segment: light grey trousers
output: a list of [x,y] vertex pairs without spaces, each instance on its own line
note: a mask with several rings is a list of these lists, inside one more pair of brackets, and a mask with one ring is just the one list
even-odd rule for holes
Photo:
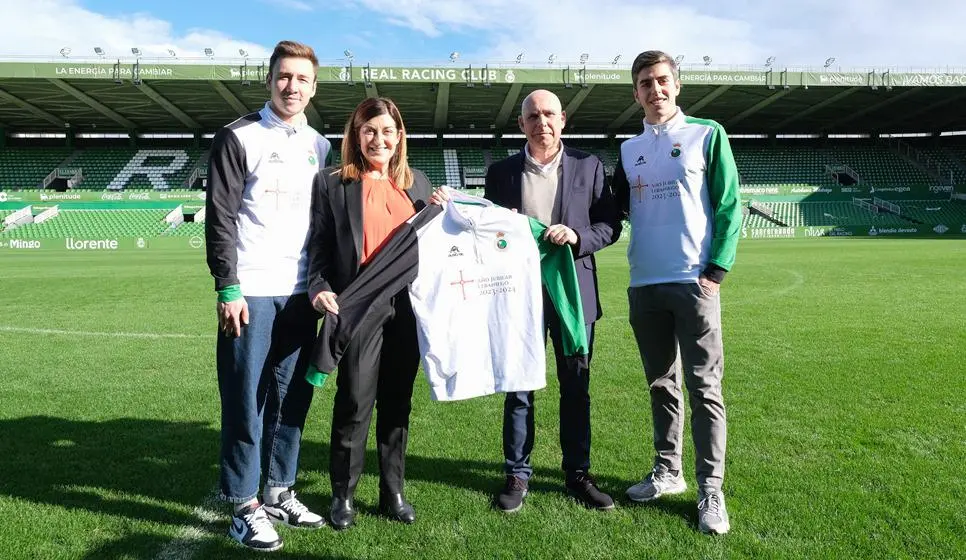
[[[681,384],[682,370],[691,408],[691,427],[695,450],[695,469],[698,487],[722,488],[727,435],[725,408],[722,395],[723,353],[719,295],[707,296],[696,283],[676,284],[668,283],[628,288],[629,319],[635,336],[649,388],[654,430],[655,465],[663,465],[672,470],[681,471],[684,406]],[[677,360],[680,348],[680,367]]]

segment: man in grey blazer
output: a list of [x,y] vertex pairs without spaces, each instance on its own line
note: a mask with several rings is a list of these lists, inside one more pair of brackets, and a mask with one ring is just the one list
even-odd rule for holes
[[[523,100],[518,123],[527,138],[526,146],[518,153],[489,166],[485,183],[485,198],[505,207],[517,210],[548,225],[544,238],[559,245],[570,245],[574,255],[589,345],[588,355],[579,359],[564,357],[562,348],[560,320],[546,294],[544,298],[545,323],[554,348],[560,391],[560,442],[568,492],[588,507],[605,510],[615,507],[612,498],[599,489],[589,471],[591,434],[590,420],[589,367],[593,346],[594,322],[601,317],[594,253],[619,239],[622,226],[613,194],[605,183],[603,165],[597,156],[562,145],[561,135],[566,119],[559,98],[548,90],[535,90]],[[532,470],[530,458],[534,442],[534,392],[507,393],[504,408],[503,440],[506,482],[496,499],[497,508],[505,512],[515,512],[522,508]]]

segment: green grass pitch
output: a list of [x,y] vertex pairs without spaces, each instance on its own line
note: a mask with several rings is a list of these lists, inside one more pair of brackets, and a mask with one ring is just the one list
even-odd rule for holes
[[[731,534],[713,539],[696,533],[693,447],[685,445],[687,494],[644,507],[628,503],[623,493],[651,467],[649,408],[640,363],[626,317],[627,269],[622,245],[602,252],[598,258],[605,318],[599,323],[593,367],[593,472],[619,502],[615,512],[586,511],[563,493],[557,432],[557,389],[553,373],[537,399],[536,472],[526,506],[518,515],[506,516],[490,508],[491,495],[501,484],[501,396],[456,403],[431,403],[424,379],[416,383],[406,488],[419,516],[413,527],[392,523],[375,515],[378,488],[372,451],[356,498],[363,515],[349,532],[282,530],[286,558],[962,558],[966,556],[966,248],[963,241],[858,239],[742,242],[736,266],[723,288],[729,442],[725,489],[733,526]],[[0,558],[231,558],[251,556],[223,536],[228,524],[225,507],[210,501],[217,479],[219,405],[213,364],[214,298],[201,253],[34,254],[6,251],[0,259]],[[319,511],[328,510],[328,437],[334,383],[317,391],[305,435],[299,491],[305,502]]]

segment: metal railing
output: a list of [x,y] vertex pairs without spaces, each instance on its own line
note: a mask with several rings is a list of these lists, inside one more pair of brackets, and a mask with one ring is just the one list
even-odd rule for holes
[[853,198],[852,200],[853,204],[869,211],[875,214],[879,214],[881,208],[863,199]]
[[48,188],[53,181],[57,179],[67,179],[68,183],[68,189],[80,183],[83,179],[83,169],[78,167],[79,168],[58,168],[54,170],[45,177],[42,184],[44,189]]
[[836,178],[838,175],[843,173],[850,177],[856,185],[861,182],[860,177],[856,171],[846,164],[826,164],[825,167],[826,173]]
[[901,207],[898,205],[886,200],[874,196],[873,200],[873,204],[890,212],[897,215],[901,215]]

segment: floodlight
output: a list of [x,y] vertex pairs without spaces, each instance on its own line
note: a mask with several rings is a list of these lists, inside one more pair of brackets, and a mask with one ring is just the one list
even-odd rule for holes
[[59,52],[62,56],[66,58],[69,57],[69,56],[71,52],[71,48],[69,47],[63,47]]
[[352,51],[347,49],[343,51],[344,56],[350,61],[354,59],[354,55]]
[[243,58],[247,58],[249,57],[249,53],[244,49],[240,48],[238,50],[239,55],[243,57]]
[[548,62],[549,64],[553,64],[554,63],[556,59],[556,55],[554,54],[550,54],[548,58]]
[[581,64],[586,64],[589,58],[589,54],[587,53],[582,53],[579,60]]
[[94,51],[96,55],[103,58],[105,54],[105,51],[100,47],[94,47]]
[[172,49],[167,49],[168,54],[172,57],[175,58],[177,57],[177,52]]
[[674,60],[675,66],[680,66],[680,65],[686,57],[683,55],[677,55]]
[[617,54],[612,61],[612,64],[615,65],[620,61],[622,55],[621,54]]
[[141,56],[141,52],[139,48],[137,47],[132,47],[131,49],[131,53],[137,57]]
[[516,63],[518,63],[518,64],[522,62],[524,55],[524,53],[522,52],[518,54],[516,58]]
[[765,65],[766,67],[770,67],[774,64],[776,57],[774,56],[769,56],[766,61]]
[[454,62],[459,59],[460,55],[459,51],[454,51],[450,53],[449,58],[451,62]]
[[828,58],[827,58],[824,64],[824,68],[829,68],[834,62],[835,64],[836,58],[834,57],[830,57]]
[[205,48],[204,50],[204,54],[210,58],[214,56],[214,52],[212,48]]
[[710,56],[706,55],[704,55],[702,59],[705,65],[705,66],[709,66],[712,62],[712,58]]

